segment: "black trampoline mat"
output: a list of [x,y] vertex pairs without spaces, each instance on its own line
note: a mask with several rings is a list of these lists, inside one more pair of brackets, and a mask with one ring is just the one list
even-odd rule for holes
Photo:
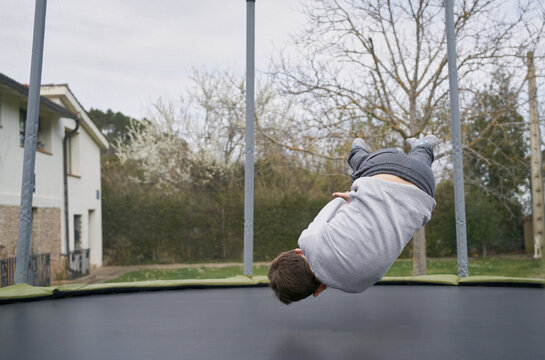
[[424,286],[375,286],[361,294],[347,294],[334,290],[328,290],[318,297],[286,306],[277,301],[268,288],[239,288],[146,292],[112,295],[101,295],[0,305],[0,353],[2,359],[294,359],[516,359],[545,359],[545,290],[529,288]]

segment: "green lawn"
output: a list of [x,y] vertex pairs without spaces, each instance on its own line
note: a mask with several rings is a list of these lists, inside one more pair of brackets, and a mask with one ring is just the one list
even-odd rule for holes
[[[529,258],[518,258],[514,259],[510,258],[495,257],[491,257],[486,259],[468,259],[469,275],[485,275],[515,277],[538,278],[545,278],[545,259],[537,260]],[[457,274],[457,260],[453,258],[445,259],[427,259],[427,274],[431,275],[436,274]],[[412,275],[412,260],[407,260],[403,259],[395,262],[386,275],[387,276],[408,276]]]
[[[470,275],[487,275],[516,277],[539,278],[545,278],[545,259],[540,260],[536,260],[529,258],[511,258],[493,257],[485,259],[469,259],[469,271]],[[224,278],[243,274],[242,266],[230,266],[228,267],[207,267],[163,270],[158,269],[134,271],[107,282],[124,282],[154,280],[198,279],[211,278]],[[429,275],[436,274],[457,274],[457,260],[452,258],[444,259],[427,259],[427,272]],[[408,276],[412,275],[412,260],[401,259],[396,261],[385,276]],[[262,265],[260,266],[254,266],[254,275],[266,275],[269,267]]]
[[[229,266],[227,267],[211,267],[189,268],[174,269],[162,270],[158,269],[140,270],[127,273],[115,279],[106,282],[127,282],[153,280],[168,280],[191,279],[225,278],[244,274],[242,266]],[[254,266],[253,271],[254,275],[267,275],[268,266],[260,265],[262,266]]]

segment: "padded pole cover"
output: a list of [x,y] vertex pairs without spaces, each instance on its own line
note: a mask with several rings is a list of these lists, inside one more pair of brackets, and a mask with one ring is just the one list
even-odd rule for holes
[[35,176],[34,172],[35,166],[36,145],[39,119],[39,113],[41,78],[44,41],[46,9],[47,0],[36,0],[32,52],[30,82],[25,129],[24,152],[23,168],[18,237],[15,278],[15,284],[28,283],[28,271],[31,248],[32,248],[32,209],[33,193],[35,185]]

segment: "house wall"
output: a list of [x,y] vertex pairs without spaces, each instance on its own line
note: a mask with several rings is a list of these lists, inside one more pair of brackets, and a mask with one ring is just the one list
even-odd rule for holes
[[[60,252],[61,247],[61,211],[63,206],[62,189],[58,187],[62,182],[62,142],[59,146],[59,140],[55,133],[55,127],[58,123],[58,118],[42,116],[43,121],[47,123],[46,134],[49,145],[46,152],[37,151],[35,162],[36,185],[33,200],[33,242],[32,247],[33,253],[51,253],[51,272],[52,280],[56,279],[56,274],[63,269]],[[4,95],[0,99],[0,173],[0,257],[11,257],[16,256],[20,203],[20,197],[24,148],[20,146],[19,137],[19,109],[26,109],[26,103],[21,103],[17,97]]]
[[[70,250],[74,250],[74,215],[82,215],[82,248],[90,248],[90,258],[91,264],[98,266],[102,266],[102,223],[96,219],[102,219],[101,210],[101,197],[102,199],[100,174],[101,162],[101,150],[87,132],[80,130],[77,135],[79,147],[79,151],[72,155],[79,157],[79,173],[74,176],[68,176],[70,224]],[[64,125],[62,129],[73,129],[75,121],[67,119],[61,119]],[[90,210],[95,219],[90,225],[89,214]],[[94,228],[90,229],[91,224]]]
[[[33,209],[32,246],[32,254],[50,253],[51,279],[56,281],[58,273],[62,273],[64,269],[64,263],[60,253],[61,229],[61,216],[59,208],[47,207]],[[0,205],[0,258],[15,257],[17,252],[17,241],[19,218],[19,206],[12,206]]]
[[61,239],[61,213],[60,208],[41,207],[35,209],[33,212],[33,219],[32,250],[33,254],[50,253],[51,276],[53,280],[57,279],[56,274],[64,271],[64,263],[59,252]]
[[[0,205],[19,205],[22,176],[22,168],[24,149],[19,143],[19,108],[26,108],[26,103],[20,103],[17,98],[3,95],[1,99],[2,104],[0,108],[2,120],[2,128],[0,128]],[[33,199],[33,206],[40,207],[61,207],[63,202],[62,191],[62,139],[58,135],[58,119],[52,118],[46,118],[51,127],[49,128],[51,145],[49,153],[36,151],[35,167],[36,181],[36,189]]]
[[[33,251],[42,252],[51,252],[52,278],[63,268],[61,253],[66,253],[64,209],[63,162],[63,138],[66,130],[75,128],[75,120],[53,117],[40,116],[47,122],[46,130],[50,145],[47,152],[37,151],[35,165],[36,182],[33,200],[34,213],[33,226]],[[25,109],[26,105],[18,97],[0,93],[0,257],[15,256],[17,243],[18,223],[24,149],[19,145],[19,109]],[[91,248],[91,265],[102,266],[101,186],[100,181],[100,149],[83,127],[78,131],[80,167],[78,177],[68,176],[69,196],[69,224],[70,250],[74,250],[74,215],[82,215],[82,248]],[[92,214],[92,229],[89,228],[89,214]],[[97,190],[100,196],[97,200]]]

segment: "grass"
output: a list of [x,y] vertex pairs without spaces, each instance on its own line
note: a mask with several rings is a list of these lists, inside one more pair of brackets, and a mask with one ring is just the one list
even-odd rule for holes
[[[484,259],[468,259],[468,269],[470,275],[483,275],[532,278],[545,278],[545,260],[536,260],[529,258],[513,258],[491,257]],[[427,259],[427,275],[440,274],[457,274],[457,259],[453,258],[445,259]],[[412,275],[412,260],[408,259],[400,259],[395,262],[386,275],[387,276],[408,276]]]
[[[528,258],[514,258],[493,257],[485,259],[468,259],[469,275],[486,275],[531,278],[545,278],[545,259],[539,260]],[[108,282],[130,282],[135,281],[158,280],[196,279],[213,278],[225,278],[243,274],[243,266],[229,266],[227,267],[210,267],[167,269],[149,269],[130,272]],[[427,259],[427,274],[457,274],[457,260],[453,258]],[[400,259],[395,262],[385,276],[412,276],[412,259]],[[253,275],[266,275],[268,267],[264,265],[254,266]]]
[[[116,278],[105,282],[129,282],[136,281],[159,280],[199,279],[224,278],[231,277],[244,274],[242,266],[228,266],[226,267],[207,267],[191,268],[169,269],[150,269],[133,271]],[[253,267],[253,275],[267,275],[268,266],[261,265]]]

